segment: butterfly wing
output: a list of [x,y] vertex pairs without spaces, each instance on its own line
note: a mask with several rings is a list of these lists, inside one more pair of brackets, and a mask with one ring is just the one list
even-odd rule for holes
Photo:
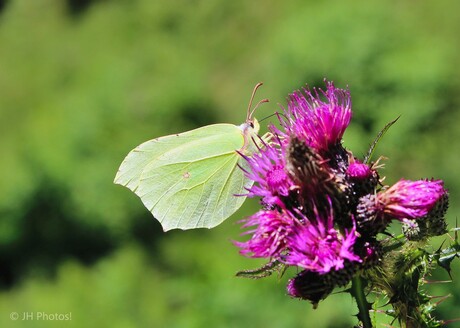
[[245,167],[247,163],[234,151],[242,148],[244,144],[244,137],[241,129],[235,125],[227,124],[214,124],[180,134],[166,136],[145,142],[130,152],[121,165],[114,182],[126,186],[140,197],[144,204],[162,225],[164,230],[179,229],[211,228],[219,224],[235,212],[244,202],[245,197],[235,197],[234,194],[242,194],[252,185],[252,181],[246,178],[243,172],[237,165]]

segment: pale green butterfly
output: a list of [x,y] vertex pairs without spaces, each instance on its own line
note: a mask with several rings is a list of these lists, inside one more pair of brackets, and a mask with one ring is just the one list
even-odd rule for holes
[[261,103],[268,102],[268,99],[262,99],[251,112],[252,102],[256,92],[263,83],[257,83],[250,99],[245,123],[238,126],[230,124],[218,124],[210,125],[186,132],[157,138],[143,143],[129,153],[120,166],[113,183],[125,186],[139,196],[146,207],[161,224],[164,230],[178,229],[211,228],[217,226],[239,209],[245,200],[244,196],[234,196],[243,194],[252,186],[253,181],[247,178],[240,167],[247,170],[247,163],[238,152],[250,157],[257,149],[259,122],[252,116],[255,110]]

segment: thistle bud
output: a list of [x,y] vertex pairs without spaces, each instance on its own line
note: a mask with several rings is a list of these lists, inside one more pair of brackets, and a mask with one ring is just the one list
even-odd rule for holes
[[376,170],[373,169],[366,164],[360,162],[359,160],[352,158],[346,172],[347,178],[350,182],[354,194],[358,197],[363,196],[367,194],[373,193],[378,184],[379,180],[379,176]]
[[359,198],[357,207],[356,208],[356,214],[355,218],[358,231],[365,234],[370,236],[374,236],[379,233],[384,231],[390,222],[390,220],[387,220],[382,214],[382,208],[378,202],[377,196],[373,194],[368,194],[370,195],[363,196]]
[[442,235],[447,232],[447,223],[444,218],[446,212],[448,207],[448,193],[445,193],[437,202],[431,211],[425,216],[416,220],[412,220],[408,223],[403,223],[402,230],[404,234],[408,240],[417,241],[424,240],[431,237]]
[[334,288],[334,286],[328,278],[318,273],[305,270],[298,274],[294,278],[289,280],[287,287],[288,294],[292,297],[299,298],[304,300],[308,300],[312,303],[314,308],[316,308],[319,301],[323,300],[331,293]]

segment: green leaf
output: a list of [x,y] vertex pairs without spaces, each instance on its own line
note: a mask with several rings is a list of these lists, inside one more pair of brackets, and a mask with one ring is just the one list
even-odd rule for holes
[[281,275],[284,273],[285,269],[285,265],[277,260],[273,260],[259,268],[251,270],[245,270],[237,272],[236,275],[237,277],[241,277],[253,279],[258,279],[263,278],[269,276],[275,272],[275,271],[279,273]]
[[451,274],[451,265],[452,261],[456,258],[460,258],[460,245],[456,243],[455,244],[448,248],[442,250],[442,251],[437,260],[438,265],[446,270],[449,275]]
[[400,117],[399,115],[396,119],[386,124],[384,128],[382,129],[374,140],[369,149],[364,159],[364,163],[369,164],[374,151],[377,145],[380,140],[388,130]]

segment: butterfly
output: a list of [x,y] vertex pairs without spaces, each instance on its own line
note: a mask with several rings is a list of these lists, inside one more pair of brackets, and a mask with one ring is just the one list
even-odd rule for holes
[[164,231],[179,229],[211,228],[217,226],[239,209],[246,198],[243,194],[254,182],[247,178],[243,171],[249,169],[246,161],[240,154],[250,156],[259,150],[257,143],[260,125],[253,115],[259,105],[269,101],[263,98],[251,111],[253,101],[256,91],[263,83],[258,83],[254,88],[248,105],[246,121],[239,126],[231,124],[213,124],[182,133],[165,136],[146,141],[131,151],[122,162],[114,180],[115,184],[125,186],[139,196],[145,206],[161,224]]

